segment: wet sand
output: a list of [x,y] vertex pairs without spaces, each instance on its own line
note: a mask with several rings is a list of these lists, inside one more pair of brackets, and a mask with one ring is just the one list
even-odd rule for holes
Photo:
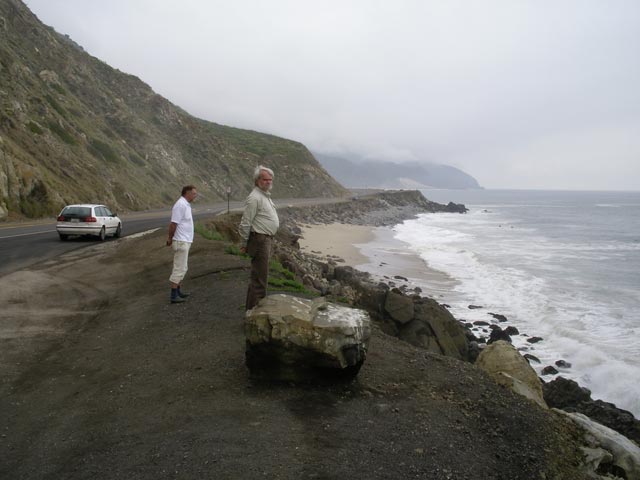
[[337,257],[343,260],[342,264],[354,267],[369,263],[369,259],[359,251],[358,245],[366,244],[374,239],[373,227],[367,226],[334,223],[330,224],[310,225],[302,227],[303,232],[302,237],[299,241],[302,251],[308,254],[313,254],[325,257]]
[[[449,299],[456,281],[444,273],[430,268],[424,260],[415,252],[409,249],[407,244],[396,239],[390,227],[375,227],[334,223],[326,225],[310,225],[303,227],[303,237],[299,242],[303,251],[323,257],[335,256],[344,260],[344,264],[370,273],[381,280],[405,284],[411,288],[418,287],[430,295],[440,297],[446,294]],[[405,277],[407,282],[395,277]]]

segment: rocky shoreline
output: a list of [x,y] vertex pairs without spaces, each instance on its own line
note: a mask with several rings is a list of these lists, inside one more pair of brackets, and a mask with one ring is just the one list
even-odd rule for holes
[[[296,274],[306,288],[330,299],[365,309],[384,333],[431,352],[474,363],[485,347],[501,340],[511,343],[510,336],[519,334],[515,326],[508,326],[508,319],[502,314],[490,312],[492,319],[487,322],[466,323],[455,319],[444,305],[431,298],[421,295],[420,289],[412,289],[401,276],[381,282],[373,279],[371,275],[340,264],[340,258],[325,258],[300,251],[298,241],[302,225],[338,223],[357,225],[384,226],[393,225],[421,213],[445,211],[463,213],[467,211],[464,205],[453,204],[443,205],[428,201],[418,192],[385,192],[346,203],[298,208],[291,207],[279,210],[282,225],[274,250],[275,255],[284,266]],[[631,413],[606,402],[591,399],[590,392],[573,381],[560,376],[549,383],[540,378],[544,400],[549,407],[582,414],[640,444],[640,423]],[[535,356],[525,352],[521,352],[528,363],[539,361]],[[565,361],[560,360],[556,363],[559,368],[571,368]],[[548,366],[542,373],[557,373],[553,366]],[[526,340],[533,343],[543,340],[538,337],[531,337]],[[478,305],[469,305],[470,309],[483,307]],[[621,472],[613,468],[608,474]]]

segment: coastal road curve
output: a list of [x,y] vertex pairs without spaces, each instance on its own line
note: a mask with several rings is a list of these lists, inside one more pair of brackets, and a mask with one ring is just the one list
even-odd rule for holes
[[[90,237],[73,237],[66,241],[61,241],[56,232],[54,218],[25,222],[17,222],[0,224],[0,277],[10,273],[39,263],[67,252],[95,244],[97,240]],[[170,208],[166,208],[120,215],[123,225],[123,236],[129,235],[157,228],[167,228],[170,216]],[[227,202],[204,205],[200,204],[196,201],[193,205],[194,221],[227,211]],[[274,199],[277,207],[342,202],[346,198],[304,198],[302,199]],[[242,208],[243,202],[233,201],[228,205],[231,210]],[[109,236],[106,241],[114,241]]]

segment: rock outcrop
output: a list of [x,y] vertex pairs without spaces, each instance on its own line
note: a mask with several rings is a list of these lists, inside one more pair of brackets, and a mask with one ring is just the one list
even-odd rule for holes
[[475,364],[485,371],[498,383],[507,386],[517,393],[533,401],[541,406],[546,408],[547,406],[543,398],[542,385],[535,371],[529,364],[511,344],[503,340],[499,340],[487,346],[480,354]]
[[618,408],[614,404],[600,400],[592,400],[590,391],[586,388],[581,387],[574,381],[561,377],[557,378],[543,385],[544,399],[550,407],[561,409],[568,412],[580,413],[620,433],[640,445],[640,423],[631,412]]
[[600,424],[580,413],[570,413],[555,409],[555,411],[566,416],[584,429],[587,433],[586,438],[587,446],[583,450],[593,472],[603,478],[640,479],[640,448],[626,437],[607,427]]
[[351,267],[334,267],[335,279],[354,290],[355,304],[371,313],[374,319],[379,321],[384,331],[412,344],[424,348],[429,351],[467,361],[471,360],[469,353],[469,344],[464,328],[447,309],[432,299],[418,295],[407,295],[397,288],[391,289],[386,285],[372,282],[367,274],[359,272]]
[[246,363],[253,377],[257,378],[282,381],[306,381],[321,378],[352,378],[357,374],[366,357],[368,342],[371,333],[369,317],[365,311],[328,303],[324,298],[309,300],[282,294],[267,296],[246,315],[245,324],[246,346]]

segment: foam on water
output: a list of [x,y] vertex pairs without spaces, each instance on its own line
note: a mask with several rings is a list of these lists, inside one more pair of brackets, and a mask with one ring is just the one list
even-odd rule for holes
[[[532,202],[516,205],[484,204],[475,208],[468,214],[427,214],[394,227],[395,237],[421,258],[429,268],[442,272],[455,281],[443,284],[412,278],[428,295],[441,297],[441,301],[449,304],[454,317],[468,321],[493,320],[487,312],[502,313],[523,335],[513,337],[514,345],[532,353],[543,362],[533,366],[539,370],[561,359],[571,362],[572,368],[560,371],[562,376],[574,379],[591,390],[593,397],[612,402],[640,417],[640,322],[638,276],[630,263],[639,258],[640,242],[630,237],[612,238],[611,231],[588,233],[589,237],[580,237],[590,229],[582,223],[583,219],[561,218],[562,231],[545,227],[544,222],[552,221],[554,212],[563,216],[562,205],[536,205]],[[545,216],[536,217],[537,223],[526,218],[526,214],[544,208]],[[544,340],[533,345],[526,342],[527,336],[541,336]],[[482,309],[468,309],[469,304],[482,305]],[[602,210],[601,204],[592,206]]]

